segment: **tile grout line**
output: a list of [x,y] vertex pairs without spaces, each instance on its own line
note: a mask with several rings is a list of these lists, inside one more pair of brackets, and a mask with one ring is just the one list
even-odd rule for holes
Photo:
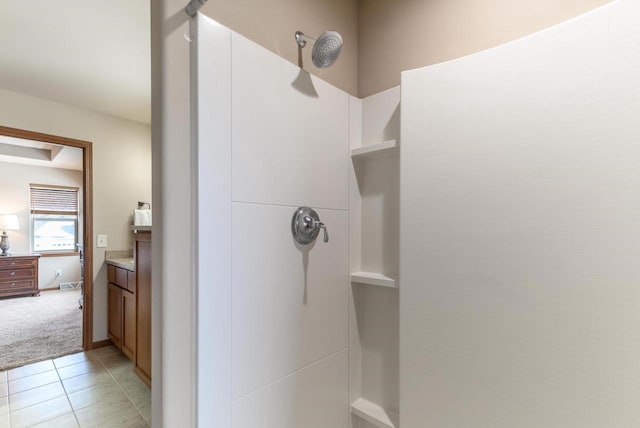
[[[13,423],[12,420],[12,413],[14,412],[11,408],[11,402],[12,404],[11,396],[36,389],[45,386],[51,385],[57,382],[52,382],[42,385],[31,388],[26,389],[12,394],[9,389],[9,370],[5,371],[6,376],[7,394],[6,398],[7,400],[8,414],[9,428],[12,428]],[[52,370],[46,370],[48,371],[33,374],[19,378],[14,379],[13,381],[17,381],[23,379],[33,376],[37,376]],[[30,407],[42,403],[37,403],[15,410],[16,412]],[[59,378],[55,365],[51,359],[51,361],[55,371]],[[48,419],[41,422],[45,422],[51,419]],[[57,397],[53,399],[60,398],[61,397]]]
[[150,422],[146,419],[138,407],[117,379],[112,374],[110,369],[105,366],[100,357],[100,356],[96,355],[96,356],[109,375],[114,381],[118,386],[127,399],[133,406],[148,426],[150,426]]
[[243,395],[232,400],[232,405],[250,396],[268,388],[278,383],[294,376],[300,373],[305,370],[309,369],[326,361],[338,355],[343,352],[348,351],[348,346],[341,349],[310,363],[274,380],[271,381],[266,384],[256,388]]
[[[145,422],[147,426],[151,426],[150,421],[146,419],[139,407],[135,404],[132,398],[127,392],[123,386],[115,377],[109,368],[104,363],[100,355],[89,351],[95,359],[91,358],[59,368],[51,358],[53,369],[23,377],[36,376],[51,371],[55,370],[58,380],[32,388],[17,392],[16,394],[25,392],[42,387],[59,383],[63,390],[64,396],[69,404],[72,413],[79,427],[81,426],[79,419],[69,397],[69,394],[59,371],[59,369],[64,369],[76,365],[94,361],[100,365],[114,382],[118,388],[124,395],[129,403],[133,406],[137,413]],[[9,424],[8,428],[12,428],[13,424],[11,416],[13,412],[39,405],[45,402],[62,398],[62,396],[52,398],[41,403],[35,403],[14,411],[11,408],[11,403],[9,391],[9,384],[8,373],[5,372],[7,389],[7,403],[8,411],[7,415]],[[40,424],[48,422],[56,418],[70,414],[65,413],[37,422]],[[92,373],[90,372],[84,373],[69,377],[65,380]],[[87,389],[91,387],[86,387],[74,392],[78,392]]]
[[69,398],[66,387],[62,379],[57,366],[53,360],[51,360],[54,366],[61,385],[63,389],[65,397],[66,398],[70,408],[78,427],[82,428],[80,422],[73,406]]

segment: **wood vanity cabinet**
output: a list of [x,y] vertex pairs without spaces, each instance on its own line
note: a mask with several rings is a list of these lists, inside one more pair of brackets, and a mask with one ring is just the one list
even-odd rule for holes
[[136,353],[134,367],[134,371],[147,386],[151,387],[151,370],[152,366],[151,355],[151,292],[151,232],[140,232],[136,234],[134,252],[136,275]]
[[26,295],[39,296],[38,277],[38,267],[39,255],[18,255],[14,256],[0,256],[0,297],[11,296]]
[[126,269],[108,264],[108,336],[114,345],[118,348],[130,359],[134,362],[136,351],[136,316],[135,273]]

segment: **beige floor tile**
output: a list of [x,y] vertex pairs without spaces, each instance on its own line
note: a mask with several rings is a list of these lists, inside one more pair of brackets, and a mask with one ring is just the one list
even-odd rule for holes
[[117,353],[110,354],[98,357],[99,361],[107,368],[121,367],[126,366],[132,366],[133,364],[125,355],[118,351]]
[[10,418],[9,413],[5,414],[0,414],[0,428],[11,428],[10,425]]
[[0,371],[0,383],[8,381],[7,380],[7,372],[5,371]]
[[61,379],[64,380],[73,377],[89,373],[94,373],[98,372],[105,371],[105,369],[103,365],[97,361],[85,361],[80,363],[60,368],[58,368],[58,373]]
[[50,400],[58,397],[65,396],[65,391],[60,382],[57,382],[10,395],[9,400],[12,412],[23,408]]
[[8,383],[6,382],[0,382],[0,397],[3,397],[8,395]]
[[71,414],[66,414],[44,422],[40,424],[34,425],[30,428],[80,428],[75,416],[72,412]]
[[81,409],[75,412],[82,428],[138,428],[149,427],[144,419],[131,403],[125,400],[125,401],[106,403],[98,403]]
[[10,381],[25,377],[41,373],[56,369],[51,360],[48,360],[39,362],[12,369],[8,371],[8,380]]
[[148,424],[151,426],[151,419],[152,411],[150,399],[148,403],[143,403],[142,405],[138,406],[137,405],[138,410]]
[[93,361],[97,360],[97,356],[92,353],[88,352],[81,352],[73,354],[67,355],[53,360],[54,365],[59,369],[65,367],[87,361]]
[[52,383],[59,382],[60,380],[56,371],[53,370],[42,373],[40,373],[26,377],[20,378],[9,382],[8,385],[9,394],[13,394],[31,389]]
[[121,354],[121,351],[117,348],[116,347],[111,345],[112,346],[108,346],[95,349],[91,352],[95,355],[100,358],[107,355],[114,354]]
[[97,385],[107,385],[116,383],[107,371],[100,371],[102,372],[88,373],[70,378],[62,381],[66,391],[68,394]]
[[119,382],[120,385],[133,404],[137,407],[141,406],[148,403],[150,406],[151,398],[151,392],[149,388],[143,383],[136,378],[137,382],[134,380],[129,380],[125,382]]
[[77,410],[94,404],[101,403],[119,402],[129,400],[118,384],[112,383],[114,384],[104,384],[98,385],[72,393],[68,394],[68,397],[73,409]]
[[133,364],[126,364],[118,366],[106,368],[115,380],[119,382],[124,381],[133,377],[137,377],[133,371]]
[[35,405],[18,410],[10,412],[11,420],[11,428],[18,428],[29,427],[44,422],[65,414],[72,413],[72,411],[66,396],[64,396]]

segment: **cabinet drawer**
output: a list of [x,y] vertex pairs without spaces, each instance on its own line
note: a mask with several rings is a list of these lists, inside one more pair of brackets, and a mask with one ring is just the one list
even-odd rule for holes
[[111,265],[108,265],[108,282],[118,286],[118,287],[135,292],[135,272],[132,272],[126,269]]
[[117,267],[112,265],[108,265],[108,282],[109,282],[122,288],[127,288],[127,270],[122,268]]
[[33,280],[18,280],[16,281],[0,281],[0,293],[6,292],[10,292],[24,290],[34,290],[34,284]]
[[34,273],[35,273],[34,269],[10,269],[6,270],[0,270],[0,281],[5,280],[14,280],[23,279],[34,278]]
[[133,293],[137,292],[136,291],[136,276],[135,272],[127,271],[127,289]]
[[108,282],[111,283],[115,284],[116,282],[116,267],[111,265],[107,265],[108,273],[107,271],[108,278]]
[[31,260],[27,259],[0,259],[0,269],[28,268],[32,268],[36,266],[37,261],[32,259]]

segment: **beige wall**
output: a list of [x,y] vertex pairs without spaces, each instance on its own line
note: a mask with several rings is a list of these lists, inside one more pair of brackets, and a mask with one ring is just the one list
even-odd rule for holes
[[292,35],[298,29],[314,37],[328,29],[335,29],[343,35],[344,48],[338,61],[329,69],[317,69],[311,63],[309,46],[303,50],[304,69],[353,95],[363,98],[400,84],[400,71],[421,67],[449,60],[496,46],[559,23],[604,4],[611,0],[397,0],[281,0],[277,2],[220,0],[209,2],[201,9],[203,13],[294,63],[298,64],[298,50]]
[[611,0],[388,0],[359,0],[358,96],[365,97],[400,84],[400,72],[406,70],[446,61],[499,45],[564,21],[606,3]]
[[[151,201],[151,149],[149,125],[141,124],[35,97],[0,89],[0,125],[89,141],[93,143],[93,182],[94,234],[108,234],[108,250],[132,249],[132,236],[128,229],[137,200]],[[107,339],[107,292],[106,269],[104,265],[104,248],[94,248],[94,341]]]
[[[35,183],[79,187],[80,191],[79,197],[82,198],[82,171],[0,162],[0,169],[6,178],[0,188],[1,213],[16,214],[19,222],[20,230],[8,232],[10,238],[11,252],[15,254],[30,254],[30,232],[31,228],[30,215],[29,188],[30,183]],[[65,256],[61,257],[42,257],[39,262],[39,288],[57,288],[61,282],[74,282],[80,280],[80,265],[78,256]],[[58,278],[54,277],[57,268],[62,269],[62,276]],[[79,227],[79,239],[82,235],[82,231]],[[83,224],[81,215],[78,224]]]
[[208,2],[201,10],[204,14],[283,57],[294,64],[298,64],[298,48],[294,38],[295,31],[299,30],[312,37],[316,37],[328,29],[339,31],[343,38],[343,49],[339,58],[332,67],[324,69],[315,68],[311,61],[311,48],[309,44],[303,50],[303,59],[304,69],[353,95],[357,95],[358,87],[357,63],[358,59],[358,9],[357,0],[281,0],[277,1],[251,0],[218,0]]

